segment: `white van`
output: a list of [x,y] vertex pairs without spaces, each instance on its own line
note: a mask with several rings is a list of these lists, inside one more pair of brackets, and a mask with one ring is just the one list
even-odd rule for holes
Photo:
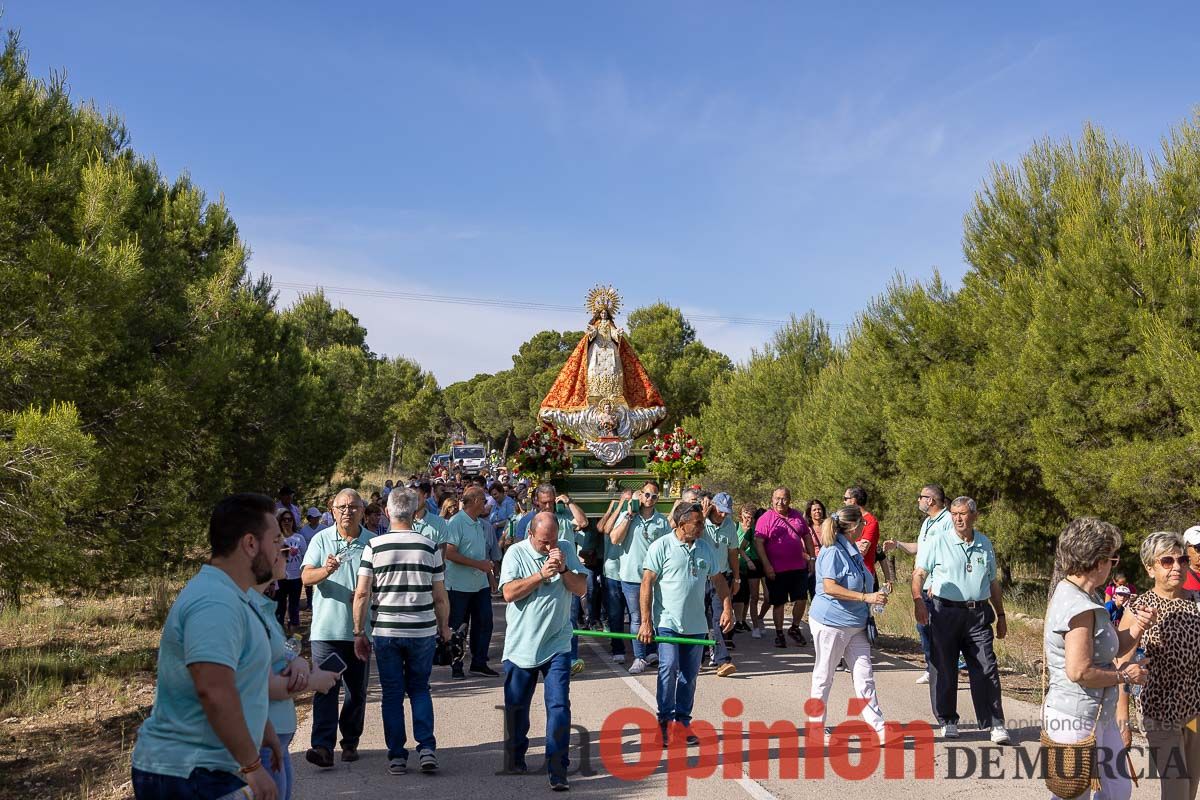
[[484,445],[478,444],[453,445],[450,450],[450,459],[451,467],[461,464],[464,474],[478,474],[487,464]]

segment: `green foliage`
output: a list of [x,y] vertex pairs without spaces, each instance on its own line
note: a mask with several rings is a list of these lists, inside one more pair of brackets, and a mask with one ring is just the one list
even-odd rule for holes
[[[185,176],[168,183],[153,163],[133,153],[121,122],[71,103],[62,80],[34,81],[15,35],[10,34],[0,60],[0,292],[0,502],[0,575],[11,600],[30,582],[81,587],[168,568],[204,541],[207,512],[224,493],[249,490],[272,492],[285,481],[308,493],[329,484],[340,461],[352,473],[386,463],[394,434],[404,462],[418,461],[442,422],[441,395],[433,378],[407,359],[378,359],[365,346],[365,330],[349,312],[332,308],[322,293],[303,297],[288,312],[278,312],[269,279],[249,280],[246,268],[248,253],[224,205],[210,202]],[[69,530],[70,545],[50,547]]]
[[22,580],[53,580],[86,564],[88,544],[86,536],[72,537],[69,543],[60,535],[69,514],[77,513],[88,501],[96,486],[94,466],[96,452],[95,441],[82,431],[78,411],[70,404],[53,404],[45,413],[32,408],[17,413],[0,412],[0,593],[0,598],[19,604]]
[[[951,495],[972,495],[983,511],[979,525],[992,536],[1006,565],[1022,562],[1048,567],[1058,530],[1073,515],[1097,515],[1121,525],[1132,545],[1149,530],[1193,524],[1200,510],[1200,437],[1200,268],[1200,121],[1193,119],[1172,132],[1148,171],[1143,156],[1088,126],[1078,143],[1039,143],[1014,166],[998,165],[965,220],[964,250],[971,265],[959,292],[950,292],[936,275],[927,285],[898,280],[864,312],[810,385],[790,394],[785,409],[744,402],[742,397],[785,385],[769,369],[785,358],[770,348],[716,387],[699,420],[722,481],[761,500],[776,475],[800,498],[818,497],[834,504],[846,485],[863,484],[888,533],[910,538],[920,521],[914,498],[923,482],[940,482]],[[788,417],[785,463],[777,470],[755,464],[752,456],[777,449],[755,438],[762,431],[777,431],[782,416]]]
[[629,340],[664,399],[668,414],[661,427],[672,426],[685,418],[698,414],[715,383],[733,370],[733,364],[727,356],[709,348],[697,339],[695,330],[678,309],[661,302],[633,310],[628,317]]
[[[793,317],[762,350],[753,352],[749,360],[715,382],[697,421],[697,434],[706,448],[709,480],[741,497],[752,498],[768,496],[779,479],[788,449],[788,422],[793,408],[807,397],[817,376],[835,355],[825,322],[810,314],[800,319]],[[695,427],[690,419],[687,427]]]

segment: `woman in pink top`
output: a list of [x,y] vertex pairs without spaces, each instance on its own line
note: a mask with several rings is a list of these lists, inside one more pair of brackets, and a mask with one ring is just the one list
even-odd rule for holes
[[792,623],[787,633],[801,646],[807,644],[799,626],[806,604],[809,561],[814,555],[812,534],[801,513],[790,507],[790,491],[785,487],[778,487],[772,494],[771,509],[761,516],[755,526],[755,546],[760,556],[763,569],[776,632],[775,646],[782,648],[788,646],[783,631],[784,610],[788,602],[792,602]]

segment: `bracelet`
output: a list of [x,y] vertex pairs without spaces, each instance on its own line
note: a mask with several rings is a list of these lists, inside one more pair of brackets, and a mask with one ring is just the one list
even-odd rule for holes
[[258,757],[249,765],[242,767],[238,770],[239,774],[244,775],[248,775],[262,768],[262,761],[261,757]]

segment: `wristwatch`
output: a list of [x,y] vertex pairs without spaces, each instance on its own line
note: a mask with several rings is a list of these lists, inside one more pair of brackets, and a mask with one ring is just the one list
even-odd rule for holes
[[352,633],[356,637],[362,636],[366,636],[365,630],[357,630]]

